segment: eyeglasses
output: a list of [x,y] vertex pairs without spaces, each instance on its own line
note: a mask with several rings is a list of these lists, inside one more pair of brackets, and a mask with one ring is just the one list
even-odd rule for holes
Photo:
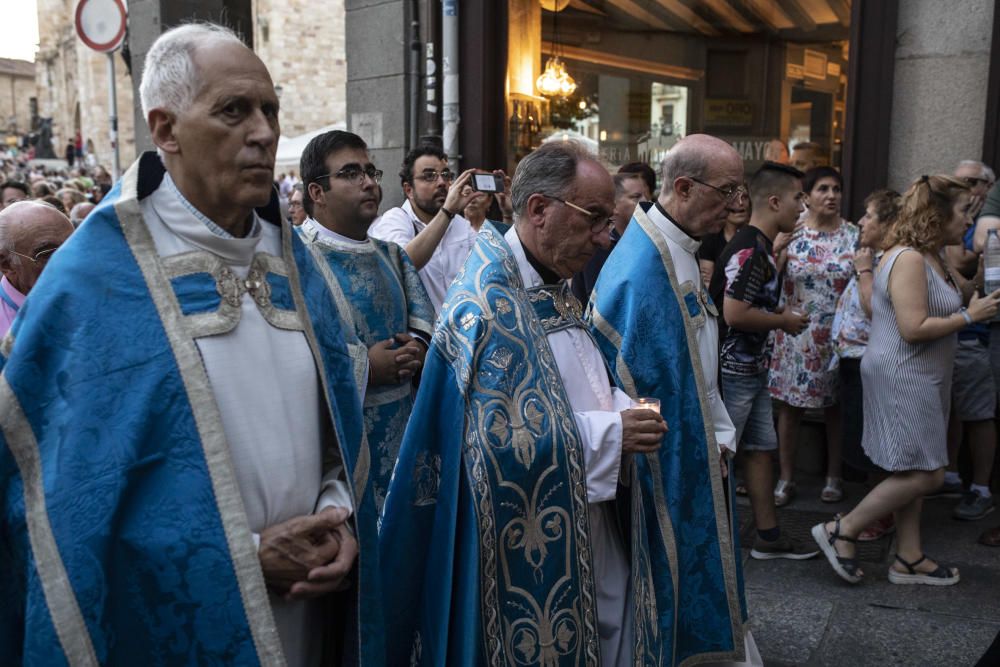
[[725,188],[721,188],[691,176],[688,176],[689,179],[704,186],[711,188],[721,194],[727,202],[735,201],[746,193],[746,191],[742,185],[736,185]]
[[590,221],[590,231],[595,234],[602,233],[613,225],[614,221],[603,212],[594,212],[563,199],[549,195],[543,195],[549,198],[559,202],[586,215]]
[[440,178],[447,182],[453,181],[455,176],[454,173],[449,170],[440,171],[440,172],[433,170],[426,170],[414,177],[427,183],[435,183]]
[[358,165],[349,165],[332,174],[324,174],[313,179],[314,183],[322,179],[332,177],[347,181],[353,185],[362,185],[365,176],[371,179],[376,185],[380,184],[383,175],[383,171],[375,168],[373,165],[363,168]]
[[980,184],[987,185],[991,185],[991,183],[988,179],[972,177],[966,177],[963,179],[970,188],[975,188]]
[[57,246],[52,248],[49,248],[39,251],[33,256],[26,255],[9,249],[10,253],[29,260],[33,263],[45,263],[58,248]]

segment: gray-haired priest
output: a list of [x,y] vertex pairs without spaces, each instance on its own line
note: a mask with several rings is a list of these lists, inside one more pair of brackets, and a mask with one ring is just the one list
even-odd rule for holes
[[[374,507],[363,440],[360,402],[335,303],[308,250],[281,218],[272,182],[278,132],[278,100],[265,65],[227,29],[191,23],[162,34],[147,53],[140,90],[143,110],[159,154],[144,154],[54,257],[23,305],[2,347],[0,387],[0,642],[4,664],[70,665],[320,665],[326,655],[349,663],[384,664],[373,576],[377,566]],[[330,592],[351,588],[334,610]]]
[[632,400],[610,382],[608,371],[580,316],[581,308],[566,280],[582,269],[598,246],[607,247],[614,189],[611,177],[594,158],[572,143],[553,142],[528,155],[517,167],[511,190],[516,225],[504,232],[488,225],[480,233],[471,254],[446,296],[384,509],[380,546],[383,572],[395,582],[385,590],[389,665],[630,665],[669,655],[669,638],[658,632],[651,554],[642,526],[653,501],[628,484],[636,455],[656,452],[667,428],[657,411],[633,408]]
[[736,432],[718,389],[719,350],[716,309],[702,281],[696,254],[701,236],[721,231],[729,208],[742,194],[743,162],[728,143],[707,135],[688,135],[668,152],[662,163],[663,185],[657,202],[641,202],[595,284],[587,314],[594,335],[614,375],[631,395],[657,398],[671,429],[658,453],[637,462],[637,484],[657,500],[649,513],[649,542],[665,547],[670,579],[655,579],[656,597],[664,621],[659,630],[673,638],[673,662],[663,664],[762,665],[747,619],[736,537],[734,509],[726,489],[727,460],[736,449]]

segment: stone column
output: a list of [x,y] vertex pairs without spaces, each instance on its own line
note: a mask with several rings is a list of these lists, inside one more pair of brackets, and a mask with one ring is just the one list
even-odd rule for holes
[[411,31],[408,20],[407,0],[345,0],[345,20],[347,63],[347,116],[348,130],[361,136],[368,144],[373,162],[386,173],[382,181],[383,200],[381,211],[401,205],[404,200],[398,174],[407,146],[408,116],[408,88],[406,62]]
[[959,2],[941,2],[937,0],[907,0],[899,3],[893,94],[888,186],[903,192],[921,174],[950,173],[961,159],[980,159],[982,148],[994,6],[992,0],[963,0]]

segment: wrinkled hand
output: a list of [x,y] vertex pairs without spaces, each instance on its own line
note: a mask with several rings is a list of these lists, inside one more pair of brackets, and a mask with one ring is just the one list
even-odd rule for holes
[[809,324],[809,314],[797,312],[792,309],[785,309],[779,312],[782,318],[781,330],[791,335],[796,335],[802,332]]
[[662,437],[668,430],[667,424],[658,412],[643,408],[638,409],[635,408],[621,411],[622,429],[622,452],[637,453],[648,453],[656,451],[661,445]]
[[391,339],[387,339],[374,344],[368,350],[368,354],[371,371],[369,385],[374,386],[398,384],[410,378],[419,371],[423,364],[424,354],[423,346],[407,334],[399,333]]
[[997,314],[1000,303],[1000,290],[997,290],[992,293],[979,298],[978,293],[974,293],[967,308],[967,312],[975,322],[980,322],[991,319]]
[[343,525],[350,513],[346,509],[330,507],[315,515],[299,516],[267,528],[261,533],[258,554],[265,581],[268,587],[280,593],[287,593],[295,583],[305,581],[313,569],[329,564],[336,558],[342,547],[339,527]]
[[873,270],[874,262],[874,254],[871,248],[863,247],[856,250],[853,261],[855,271],[869,270]]
[[452,213],[461,213],[465,208],[471,199],[478,193],[469,186],[469,182],[476,171],[475,169],[468,169],[461,174],[452,184],[449,189],[443,207]]
[[328,564],[313,568],[308,574],[307,581],[300,581],[292,585],[286,599],[306,599],[345,589],[349,584],[348,576],[359,553],[358,544],[345,521],[337,527],[335,535],[339,542],[340,547],[335,559]]

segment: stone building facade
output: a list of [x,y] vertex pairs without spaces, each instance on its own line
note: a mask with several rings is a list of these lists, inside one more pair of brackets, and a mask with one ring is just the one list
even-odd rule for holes
[[328,0],[319,4],[303,0],[254,0],[254,49],[269,70],[281,100],[280,122],[283,136],[294,136],[330,125],[346,122],[346,74],[344,0]]
[[35,82],[35,70],[34,63],[26,61],[0,58],[0,132],[24,133],[31,128],[31,100],[36,97]]
[[[281,97],[281,124],[283,136],[293,136],[328,125],[346,122],[346,68],[343,0],[324,1],[321,12],[307,0],[252,0],[255,50],[269,69]],[[36,58],[35,85],[39,116],[54,118],[53,145],[58,155],[68,139],[79,130],[100,164],[111,166],[112,158],[109,130],[109,108],[107,78],[107,56],[91,51],[76,36],[74,25],[75,0],[38,0],[39,48]],[[133,83],[120,53],[115,54],[120,157],[123,170],[136,158],[135,108],[139,103],[133,92]]]
[[[75,0],[37,0],[39,36],[39,47],[35,60],[35,78],[39,116],[53,118],[53,148],[61,157],[63,147],[79,130],[89,152],[94,154],[98,163],[110,167],[113,161],[110,134],[107,55],[92,51],[79,40],[74,29],[74,13],[76,4]],[[123,168],[135,158],[132,85],[123,58],[116,52],[115,62],[118,115],[119,154]]]

